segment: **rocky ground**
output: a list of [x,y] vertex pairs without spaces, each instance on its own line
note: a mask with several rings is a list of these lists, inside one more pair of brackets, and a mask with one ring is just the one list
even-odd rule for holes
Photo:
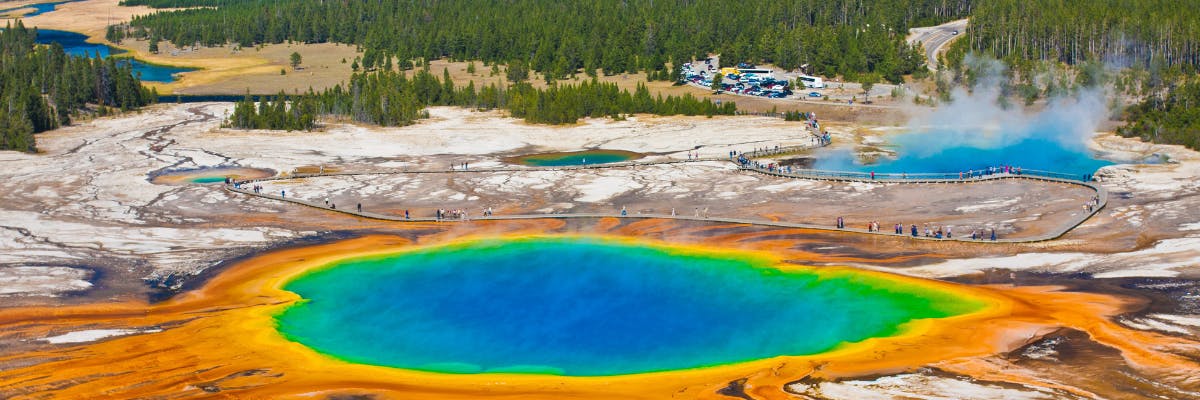
[[[414,126],[386,129],[331,123],[319,132],[232,131],[218,127],[231,103],[157,105],[137,114],[96,120],[38,135],[40,154],[0,153],[0,296],[6,305],[60,304],[157,295],[194,284],[223,263],[270,248],[384,227],[379,223],[224,191],[219,184],[168,185],[151,183],[150,176],[166,170],[224,166],[263,168],[289,173],[299,168],[345,171],[447,171],[452,164],[468,163],[472,169],[506,166],[505,157],[538,152],[601,148],[645,153],[645,161],[686,159],[688,150],[706,157],[724,157],[729,151],[807,143],[810,139],[798,124],[758,117],[693,118],[640,116],[627,121],[589,120],[567,128],[530,125],[493,113],[434,107],[431,119]],[[365,175],[284,180],[266,183],[267,191],[287,190],[290,196],[389,213],[431,215],[434,208],[467,209],[475,216],[489,206],[498,214],[592,212],[670,213],[688,214],[707,209],[712,216],[770,219],[830,225],[837,215],[855,227],[876,219],[887,232],[894,223],[953,226],[959,236],[974,228],[996,228],[1001,235],[1037,235],[1077,217],[1092,192],[1072,186],[1022,181],[1000,181],[965,185],[833,183],[786,179],[741,171],[724,161],[582,171],[543,171]],[[856,266],[971,283],[1052,284],[1149,298],[1147,309],[1119,320],[1128,327],[1187,337],[1200,334],[1200,216],[1200,155],[1176,147],[1149,145],[1102,134],[1095,145],[1108,151],[1142,156],[1157,153],[1169,156],[1167,164],[1106,166],[1099,174],[1111,194],[1107,209],[1061,239],[1042,243],[992,246],[941,243],[915,244],[903,239],[867,240],[857,235],[836,236],[861,253],[902,251],[930,255],[902,265],[853,262]],[[971,397],[1054,398],[1045,389],[960,380],[946,371],[927,371],[868,380],[800,383],[789,389],[795,394],[817,398],[863,398],[865,392],[881,396]],[[835,141],[856,140],[879,131],[830,123]],[[1088,340],[1064,333],[1058,343],[1047,338],[1041,351],[1050,354]],[[1037,357],[1016,354],[1004,362]]]

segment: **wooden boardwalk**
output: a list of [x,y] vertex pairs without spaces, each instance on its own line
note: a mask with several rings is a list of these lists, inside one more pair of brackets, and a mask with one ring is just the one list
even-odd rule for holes
[[[1054,230],[1034,237],[986,239],[974,240],[968,237],[938,238],[881,232],[870,232],[864,229],[831,227],[833,226],[754,219],[653,214],[585,213],[496,215],[475,217],[467,219],[438,219],[427,217],[406,218],[402,216],[364,211],[360,212],[353,208],[331,208],[321,203],[295,198],[255,192],[249,189],[225,185],[226,190],[261,198],[291,203],[370,219],[399,222],[425,222],[468,223],[472,221],[489,221],[547,219],[584,219],[607,218],[634,219],[664,219],[816,230],[909,238],[915,240],[991,243],[1029,243],[1057,239],[1085,222],[1107,205],[1107,190],[1095,182],[1029,174],[1001,173],[955,179],[946,174],[915,174],[911,175],[881,174],[874,179],[855,176],[863,173],[839,173],[827,171],[805,170],[782,172],[777,169],[758,168],[739,164],[739,170],[784,178],[884,184],[909,183],[931,183],[962,184],[1009,179],[1023,179],[1081,186],[1094,191],[1099,202],[1092,210]],[[555,167],[508,167],[446,170],[376,170],[297,174],[236,182],[242,185],[265,181],[335,176],[403,174],[489,173],[543,171],[573,171],[599,169],[632,168],[643,166],[692,163],[711,161],[727,161],[737,163],[733,158],[701,158],[686,160],[634,161],[603,164]],[[744,153],[749,159],[807,150],[821,145],[794,146]]]

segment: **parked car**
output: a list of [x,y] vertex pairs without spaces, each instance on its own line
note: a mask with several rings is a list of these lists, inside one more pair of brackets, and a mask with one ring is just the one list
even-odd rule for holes
[[822,94],[818,92],[813,91],[808,93],[808,97],[817,98],[822,97]]

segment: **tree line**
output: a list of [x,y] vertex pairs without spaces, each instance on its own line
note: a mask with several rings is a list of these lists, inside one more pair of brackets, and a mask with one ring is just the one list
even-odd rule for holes
[[1101,62],[1120,67],[1138,66],[1147,68],[1156,62],[1165,66],[1200,66],[1200,2],[1192,0],[991,0],[975,2],[966,38],[968,47],[977,52],[990,54],[1016,64],[1023,60],[1052,61],[1075,64],[1087,61]]
[[131,110],[156,101],[158,93],[142,86],[134,76],[131,64],[110,58],[105,59],[69,56],[58,43],[48,46],[36,45],[37,29],[27,29],[19,19],[15,24],[9,23],[0,32],[0,149],[36,152],[34,134],[69,124],[74,116],[96,113],[103,115],[114,109]]
[[1126,109],[1125,116],[1128,124],[1117,131],[1122,135],[1128,137],[1139,137],[1144,140],[1159,143],[1179,144],[1200,151],[1200,80],[1194,79],[1169,89],[1163,96],[1150,96],[1142,102]]
[[237,104],[228,121],[229,125],[236,128],[301,130],[314,128],[317,117],[343,117],[358,122],[387,126],[404,126],[428,115],[424,108],[435,105],[458,106],[482,110],[495,109],[508,110],[512,116],[534,123],[569,124],[586,117],[608,117],[621,118],[625,115],[639,113],[663,115],[733,115],[737,109],[734,102],[719,104],[687,94],[680,96],[654,96],[644,84],[639,84],[633,92],[621,89],[614,83],[604,83],[594,79],[575,84],[555,83],[546,88],[536,88],[528,82],[518,82],[508,86],[493,84],[477,88],[473,81],[457,88],[445,69],[440,79],[424,68],[410,76],[403,72],[383,70],[353,74],[346,86],[338,85],[320,92],[311,91],[294,96],[281,94],[274,99],[260,98],[256,100],[249,96]]
[[661,73],[669,66],[719,53],[724,64],[771,63],[788,70],[807,66],[808,73],[851,76],[869,72],[898,83],[903,75],[922,70],[923,58],[920,50],[904,43],[908,27],[934,24],[968,15],[972,2],[968,0],[810,0],[729,2],[718,0],[603,0],[583,2],[544,0],[482,1],[467,0],[423,1],[336,0],[124,0],[121,4],[160,7],[209,7],[159,12],[134,18],[129,24],[117,27],[113,37],[160,38],[177,46],[238,44],[244,47],[289,41],[307,43],[334,42],[358,45],[365,53],[359,63],[365,71],[396,61],[402,69],[418,59],[482,60],[488,64],[521,62],[552,78],[564,78],[580,72],[614,74],[644,71]]

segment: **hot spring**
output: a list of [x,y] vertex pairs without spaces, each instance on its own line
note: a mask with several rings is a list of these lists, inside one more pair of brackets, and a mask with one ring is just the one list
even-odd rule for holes
[[547,167],[604,164],[638,159],[644,156],[638,153],[619,150],[585,150],[587,151],[543,153],[527,155],[511,158],[508,162],[531,166]]
[[226,178],[239,179],[256,179],[270,177],[276,173],[272,170],[267,169],[227,166],[205,167],[189,169],[179,169],[155,172],[149,175],[151,182],[158,184],[198,184],[223,183]]
[[301,275],[284,286],[304,298],[276,316],[277,328],[285,337],[327,355],[350,362],[445,373],[523,373],[580,376],[606,376],[718,366],[779,356],[819,354],[871,338],[904,334],[906,322],[971,313],[985,308],[983,301],[935,287],[883,275],[843,269],[821,269],[784,265],[764,253],[733,250],[718,252],[697,247],[644,244],[632,241],[592,237],[514,237],[468,241],[335,262]]
[[[1005,165],[1030,170],[1048,171],[1084,177],[1113,162],[1112,155],[1098,153],[1091,145],[1092,137],[1101,130],[1110,113],[1104,93],[1086,90],[1047,99],[1045,103],[1036,107],[1013,107],[997,100],[1002,91],[997,82],[975,87],[972,91],[956,90],[952,95],[952,100],[924,113],[920,112],[908,123],[907,133],[886,136],[886,143],[868,144],[889,155],[862,157],[846,148],[822,150],[817,153],[814,169],[890,173],[956,173]],[[1139,162],[1139,160],[1115,160],[1122,162]]]
[[985,140],[938,144],[934,139],[939,133],[905,133],[891,138],[890,142],[880,147],[895,153],[894,157],[882,156],[872,162],[863,162],[855,152],[844,148],[818,151],[813,168],[822,170],[891,173],[954,173],[972,170],[978,171],[987,167],[1009,165],[1029,170],[1039,170],[1081,175],[1093,173],[1101,167],[1114,164],[1086,148],[1083,144],[1066,143],[1052,138],[1038,137],[1026,137],[1011,141],[996,142]]

